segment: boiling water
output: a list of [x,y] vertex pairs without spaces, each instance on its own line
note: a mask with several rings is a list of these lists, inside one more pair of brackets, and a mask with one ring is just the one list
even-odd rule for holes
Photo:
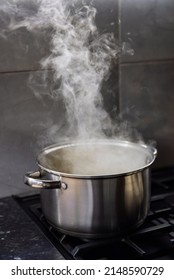
[[82,145],[66,146],[62,148],[53,148],[47,151],[39,160],[40,164],[44,167],[58,172],[72,174],[83,175],[85,176],[90,175],[94,176],[105,175],[117,174],[130,172],[142,168],[146,165],[151,162],[152,156],[150,152],[145,148],[141,146],[137,145],[130,146],[119,144],[121,145],[89,144],[84,144]]

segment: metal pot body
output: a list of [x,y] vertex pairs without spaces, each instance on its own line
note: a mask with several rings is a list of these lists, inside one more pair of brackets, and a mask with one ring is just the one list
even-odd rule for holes
[[[38,157],[38,165],[40,170],[36,172],[30,172],[25,175],[25,183],[32,187],[41,189],[41,203],[43,212],[47,220],[55,227],[64,233],[80,237],[91,238],[109,237],[114,235],[125,234],[142,224],[147,215],[150,202],[150,166],[153,162],[157,153],[156,149],[154,148],[125,141],[106,141],[94,143],[71,144],[60,146],[50,146],[43,150]],[[88,163],[90,168],[85,173],[73,173],[73,169],[68,170],[69,162],[69,158],[79,165],[77,172],[82,164],[82,172]],[[121,163],[110,163],[110,159],[114,157],[120,159],[120,150],[125,158],[123,164],[124,172],[114,174],[113,171],[121,166]],[[101,165],[106,162],[106,167],[110,165],[109,172],[102,168],[100,173],[96,172],[90,164],[96,159],[94,166]],[[144,160],[139,164],[135,166],[135,162],[139,156]],[[129,167],[124,167],[129,159]],[[106,160],[109,154],[109,161]],[[107,174],[101,172],[106,172]]]
[[[149,168],[145,168],[144,170],[128,175],[109,178],[100,178],[88,179],[61,177],[62,183],[67,187],[58,189],[41,189],[41,205],[45,216],[50,223],[64,233],[85,238],[95,238],[105,237],[127,233],[142,224],[147,215],[150,202],[150,183]],[[47,172],[46,176],[51,180],[55,181],[60,179],[57,176]]]

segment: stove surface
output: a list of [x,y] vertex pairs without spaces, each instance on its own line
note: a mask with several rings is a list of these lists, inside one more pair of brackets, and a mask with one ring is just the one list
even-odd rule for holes
[[113,260],[134,259],[174,259],[174,167],[170,167],[152,172],[152,187],[151,208],[144,224],[130,235],[120,238],[99,239],[95,240],[81,239],[76,237],[72,237],[61,233],[48,224],[41,210],[39,195],[35,195],[25,196],[26,195],[15,196],[14,199],[28,215],[41,231],[46,238],[60,254],[66,259],[109,259]]

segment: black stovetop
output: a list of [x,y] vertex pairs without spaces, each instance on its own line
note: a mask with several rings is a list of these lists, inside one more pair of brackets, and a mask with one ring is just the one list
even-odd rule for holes
[[143,225],[129,236],[125,236],[121,238],[115,238],[91,240],[72,237],[61,233],[52,227],[46,220],[41,210],[39,195],[31,195],[27,196],[23,195],[13,197],[15,200],[37,225],[46,237],[65,259],[109,259],[113,260],[132,259],[174,259],[174,167],[170,167],[152,172],[152,187],[151,208],[147,218]]

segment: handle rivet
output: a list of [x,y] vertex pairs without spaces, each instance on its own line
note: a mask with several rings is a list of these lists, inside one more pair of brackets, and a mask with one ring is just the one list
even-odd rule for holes
[[66,183],[62,182],[61,185],[62,189],[66,190],[68,187],[68,185]]

